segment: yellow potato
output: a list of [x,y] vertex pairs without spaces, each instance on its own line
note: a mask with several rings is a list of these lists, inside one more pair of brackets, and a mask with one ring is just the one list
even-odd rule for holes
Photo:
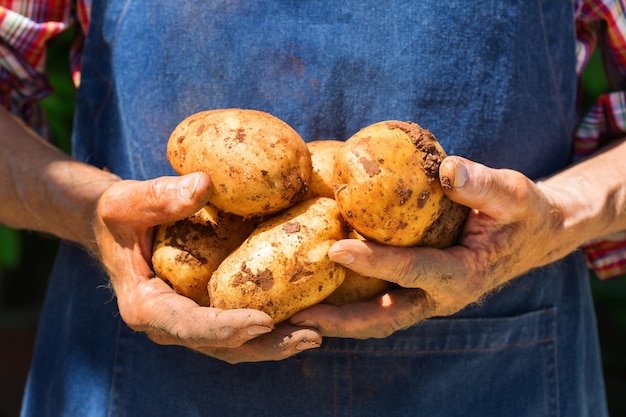
[[344,143],[343,141],[333,140],[315,140],[317,141],[308,142],[307,145],[311,155],[312,165],[312,175],[308,193],[304,200],[319,197],[334,198],[333,172],[335,157],[338,150]]
[[361,275],[351,270],[346,268],[346,275],[342,284],[322,302],[336,306],[344,304],[371,300],[375,297],[389,290],[392,286],[390,282],[375,278]]
[[252,308],[266,312],[278,323],[288,318],[303,308],[319,303],[335,290],[345,278],[345,268],[329,260],[327,254],[330,247],[334,242],[347,236],[347,227],[333,199],[319,198],[300,203],[280,214],[261,223],[242,245],[230,254],[215,271],[209,283],[209,292],[212,306],[223,309]]
[[368,240],[395,246],[426,246],[442,248],[452,245],[457,238],[466,219],[469,209],[454,202],[445,195],[439,179],[439,167],[446,154],[432,133],[411,122],[385,121],[365,127],[347,140],[336,155],[333,179],[335,186],[335,198],[344,217],[351,226]]
[[167,147],[168,160],[176,172],[180,174],[202,171],[209,174],[213,183],[213,192],[208,202],[224,211],[246,217],[253,217],[277,212],[301,201],[308,189],[311,176],[311,157],[305,142],[289,125],[271,114],[255,110],[241,109],[219,109],[200,112],[190,116],[181,122],[170,135]]
[[152,260],[153,268],[157,276],[170,284],[175,291],[180,294],[192,299],[201,305],[210,306],[210,301],[207,288],[208,282],[212,274],[227,255],[244,241],[253,230],[256,224],[252,219],[244,220],[239,216],[222,212],[211,206],[207,206],[188,218],[176,222],[160,225],[156,230],[153,248]]

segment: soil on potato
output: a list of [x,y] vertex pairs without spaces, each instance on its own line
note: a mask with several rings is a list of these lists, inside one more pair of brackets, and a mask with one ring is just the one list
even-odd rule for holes
[[233,280],[231,285],[234,287],[239,287],[247,282],[251,282],[255,284],[255,286],[260,288],[264,291],[268,291],[273,287],[274,283],[274,278],[272,270],[267,269],[257,274],[255,274],[249,269],[244,261],[241,265],[240,270],[235,276]]
[[[456,241],[462,231],[462,227],[471,209],[456,203],[445,196],[441,200],[437,220],[430,225],[423,233],[422,245],[438,247],[443,236],[452,234],[447,240],[451,243]],[[431,132],[414,123],[389,122],[390,129],[397,128],[406,133],[411,139],[411,143],[424,155],[421,164],[427,177],[428,185],[439,180],[439,168],[445,156],[436,146],[437,140]],[[431,193],[427,190],[419,196],[418,203],[419,208],[424,207]],[[444,178],[442,186],[446,188],[451,180]]]
[[424,170],[428,178],[428,183],[431,183],[439,178],[439,167],[445,156],[436,147],[437,140],[431,132],[422,128],[417,124],[411,122],[405,123],[393,122],[389,122],[390,129],[399,129],[406,133],[411,138],[411,142],[424,156],[422,161]]
[[212,237],[217,235],[216,231],[210,223],[204,224],[195,223],[187,219],[182,219],[171,226],[166,228],[164,239],[170,246],[180,250],[182,253],[178,255],[176,261],[183,263],[195,265],[203,265],[207,263],[207,258],[201,255],[197,243],[201,236],[210,236]]
[[450,235],[448,242],[444,246],[448,246],[456,242],[461,233],[466,220],[471,210],[467,207],[456,203],[444,196],[440,201],[440,206],[439,213],[436,220],[424,231],[422,241],[422,246],[440,247],[441,236]]

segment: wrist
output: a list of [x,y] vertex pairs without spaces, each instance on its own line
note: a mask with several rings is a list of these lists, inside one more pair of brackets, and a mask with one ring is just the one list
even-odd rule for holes
[[58,221],[51,232],[58,237],[78,243],[84,246],[91,252],[97,251],[96,239],[94,231],[94,223],[96,219],[96,209],[100,196],[113,184],[120,181],[119,177],[113,174],[74,160],[68,160],[52,164],[47,170],[46,175],[47,181],[46,185],[47,197],[53,215]]
[[589,241],[626,228],[626,185],[623,180],[626,176],[626,168],[622,162],[626,154],[626,142],[619,142],[592,157],[537,183],[539,189],[550,203],[553,211],[554,218],[551,224],[555,238],[568,242],[573,249]]

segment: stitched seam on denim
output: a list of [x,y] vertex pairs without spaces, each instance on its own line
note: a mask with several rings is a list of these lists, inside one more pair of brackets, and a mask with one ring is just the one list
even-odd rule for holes
[[545,345],[544,365],[545,371],[546,397],[546,416],[552,417],[554,416],[558,416],[558,408],[555,407],[555,379],[554,375],[555,371],[554,362],[554,354],[555,350],[554,348],[556,341],[552,344]]
[[[555,335],[555,340],[553,345],[546,347],[551,350],[552,356],[552,365],[553,367],[551,377],[552,375],[552,384],[554,391],[554,401],[553,408],[555,417],[559,417],[560,413],[559,392],[559,386],[558,359],[558,340]],[[555,328],[558,328],[557,322],[558,318],[556,311],[552,311],[552,320],[546,321],[546,326],[551,325],[553,333]]]
[[335,417],[337,417],[338,413],[338,407],[339,403],[338,398],[338,386],[339,388],[338,379],[338,366],[337,359],[335,354],[333,354],[333,413]]
[[116,333],[114,360],[112,366],[112,370],[111,385],[109,391],[109,403],[107,415],[110,417],[116,416],[121,417],[123,413],[121,405],[123,402],[124,389],[123,389],[125,380],[126,368],[127,348],[128,340],[124,333],[124,325],[118,318],[118,329]]
[[565,132],[568,137],[571,135],[572,129],[568,122],[563,106],[563,102],[555,69],[554,60],[549,45],[544,12],[543,7],[543,0],[537,0],[537,3],[540,17],[540,21],[546,54],[553,84],[557,100],[559,112]]
[[[546,400],[545,409],[545,415],[549,417],[553,417],[557,411],[555,411],[554,402],[555,388],[554,390],[555,381],[554,374],[555,370],[554,361],[555,359],[554,354],[555,350],[554,346],[556,343],[556,337],[554,343],[545,345],[544,358],[544,374],[546,390],[545,394]],[[551,320],[545,320],[544,325],[544,334],[553,334],[551,326],[555,319],[555,315],[553,311],[551,315]],[[548,315],[548,311],[544,311],[544,315]]]
[[544,344],[556,342],[555,338],[551,337],[515,343],[505,344],[496,346],[480,348],[442,349],[431,349],[409,350],[397,350],[393,349],[387,350],[363,350],[349,349],[345,350],[341,349],[327,349],[326,352],[337,353],[373,354],[384,353],[392,353],[399,356],[403,355],[424,354],[453,353],[463,353],[488,352],[507,349],[513,347],[519,347]]
[[[113,85],[110,78],[107,80],[107,91],[98,108],[95,113],[94,118],[94,125],[96,125],[111,95],[112,85]],[[113,53],[116,41],[119,28],[131,1],[127,0],[122,8],[121,12],[117,21],[117,26],[116,26],[111,39],[109,50]],[[95,129],[94,134],[97,134],[98,129]],[[112,71],[112,68],[109,70]]]
[[353,373],[352,369],[353,365],[353,357],[348,357],[347,360],[347,386],[348,408],[348,413],[350,417],[354,416],[353,415],[353,395],[352,397],[353,381],[352,379]]

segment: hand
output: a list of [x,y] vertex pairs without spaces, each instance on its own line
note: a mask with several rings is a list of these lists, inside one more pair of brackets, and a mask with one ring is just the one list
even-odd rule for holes
[[321,304],[302,311],[292,317],[291,323],[316,328],[324,336],[359,338],[385,337],[400,329],[408,327],[430,317],[450,315],[477,301],[504,283],[536,267],[544,265],[566,255],[571,249],[568,244],[559,241],[557,231],[561,224],[561,215],[541,188],[520,173],[512,170],[495,170],[459,157],[448,157],[440,166],[440,176],[450,198],[472,208],[471,212],[456,246],[443,250],[428,248],[404,248],[384,246],[357,240],[343,240],[334,244],[329,251],[330,259],[343,264],[361,274],[396,282],[401,288],[369,302],[355,303],[338,307]]
[[205,174],[197,173],[181,177],[163,177],[148,181],[120,181],[109,187],[102,195],[99,201],[94,226],[100,258],[110,276],[122,319],[134,330],[145,332],[150,339],[157,343],[181,345],[231,363],[250,361],[279,360],[293,355],[302,350],[317,347],[321,344],[321,337],[316,331],[288,325],[275,327],[272,319],[264,313],[250,309],[232,310],[228,311],[200,306],[191,300],[176,293],[163,281],[155,276],[150,266],[154,225],[180,219],[195,213],[207,202],[211,188],[210,178]]

